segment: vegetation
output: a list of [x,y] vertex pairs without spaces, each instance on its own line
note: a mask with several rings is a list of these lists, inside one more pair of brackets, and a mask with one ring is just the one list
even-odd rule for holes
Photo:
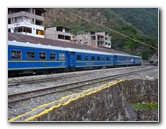
[[[112,48],[116,50],[118,50],[132,54],[142,56],[144,60],[148,60],[157,50],[139,43],[128,38],[122,36],[110,30],[111,29],[112,29],[125,35],[136,40],[138,40],[144,43],[152,46],[156,48],[158,48],[158,9],[156,8],[60,8],[54,9],[50,8],[45,10],[48,11],[44,14],[45,20],[45,24],[44,22],[45,27],[50,26],[65,26],[69,28],[70,28],[71,33],[75,34],[82,33],[86,31],[104,31],[108,32],[111,37],[112,44]],[[108,29],[99,26],[90,22],[86,21],[75,15],[73,14],[76,14],[82,17],[104,26],[108,28]]]
[[132,104],[132,107],[136,109],[137,107],[137,109],[148,110],[158,111],[158,103],[156,102],[152,103],[140,103]]

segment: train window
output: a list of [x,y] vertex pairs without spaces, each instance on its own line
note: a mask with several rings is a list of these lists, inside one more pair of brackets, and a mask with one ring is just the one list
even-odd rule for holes
[[120,57],[119,56],[118,61],[122,61],[122,58]]
[[85,60],[88,60],[88,56],[85,56]]
[[51,52],[50,55],[50,60],[56,60],[56,54],[53,52]]
[[65,59],[65,54],[61,53],[59,53],[59,60],[64,61]]
[[11,55],[12,59],[21,59],[22,53],[22,51],[18,50],[12,50],[11,53],[12,57]]
[[29,59],[34,59],[35,57],[35,53],[31,51],[27,51],[26,54],[26,58]]
[[92,61],[96,60],[95,59],[94,55],[93,57],[92,55]]
[[104,61],[104,55],[102,58],[102,61]]
[[105,58],[108,60],[106,61],[109,61],[109,57]]
[[134,61],[134,57],[133,59],[132,57],[130,61]]
[[46,52],[39,52],[39,59],[44,60],[46,59]]
[[97,60],[100,61],[100,56],[99,57],[98,55]]
[[77,55],[77,60],[81,60],[81,55]]

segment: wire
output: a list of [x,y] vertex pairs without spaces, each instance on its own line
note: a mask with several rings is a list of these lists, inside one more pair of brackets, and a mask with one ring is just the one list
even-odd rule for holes
[[121,33],[109,28],[99,24],[88,19],[84,18],[81,16],[70,11],[68,12],[84,20],[92,23],[104,28],[111,30],[111,31],[120,35],[124,37],[134,41],[140,43],[144,45],[152,48],[156,50],[158,50],[158,49],[152,46],[140,41],[127,36]]

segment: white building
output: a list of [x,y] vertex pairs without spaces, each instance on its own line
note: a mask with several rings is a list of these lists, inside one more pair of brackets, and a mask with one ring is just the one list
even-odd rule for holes
[[15,33],[17,33],[32,36],[37,37],[44,38],[44,27],[43,25],[44,17],[42,17],[42,13],[46,12],[44,8],[8,8],[8,32]]

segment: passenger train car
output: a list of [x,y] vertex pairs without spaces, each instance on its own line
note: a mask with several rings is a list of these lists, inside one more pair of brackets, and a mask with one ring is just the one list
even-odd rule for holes
[[24,73],[41,73],[63,71],[68,71],[84,69],[90,69],[107,67],[126,66],[141,65],[142,63],[142,58],[138,56],[127,55],[121,54],[116,54],[104,52],[100,52],[96,51],[79,49],[71,48],[66,48],[53,46],[37,44],[28,43],[13,41],[8,41],[8,70],[9,74]]
[[48,70],[58,70],[65,69],[67,68],[69,63],[68,56],[69,53],[63,48],[59,47],[55,47],[37,44],[33,44],[27,43],[17,42],[9,41],[8,44],[8,70],[11,74],[13,72],[17,72],[21,73],[22,72],[26,73],[31,72],[36,72],[40,71],[40,72]]
[[72,69],[80,69],[85,68],[83,69],[88,68],[86,69],[91,68],[99,68],[108,66],[109,67],[113,66],[113,61],[114,55],[110,53],[102,52],[87,50],[76,49],[68,48],[68,50],[70,53],[70,58],[69,56],[70,60],[69,67]]

